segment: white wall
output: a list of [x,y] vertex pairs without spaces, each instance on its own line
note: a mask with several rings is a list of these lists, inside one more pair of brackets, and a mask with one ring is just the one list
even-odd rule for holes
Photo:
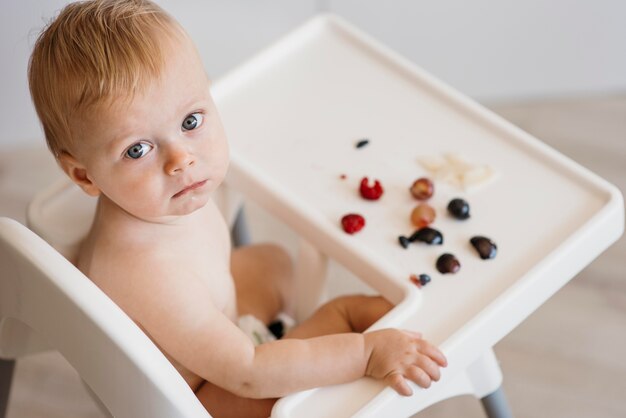
[[[155,0],[163,7],[175,16],[184,26],[197,43],[208,72],[215,77],[236,65],[261,48],[315,14],[316,0]],[[26,144],[41,143],[43,136],[29,96],[26,73],[29,54],[39,32],[50,18],[70,0],[0,0],[0,93],[0,151]]]
[[626,91],[626,1],[622,0],[403,0],[329,0],[330,10],[343,16],[438,77],[476,99],[486,101],[534,98],[540,97]]
[[[216,77],[322,9],[339,14],[406,56],[433,74],[480,101],[512,100],[538,97],[619,92],[626,92],[626,1],[620,0],[430,0],[182,0],[156,0],[182,22],[198,45],[209,73]],[[0,151],[13,147],[41,142],[41,132],[29,97],[26,78],[28,56],[38,32],[44,24],[67,0],[0,0]]]

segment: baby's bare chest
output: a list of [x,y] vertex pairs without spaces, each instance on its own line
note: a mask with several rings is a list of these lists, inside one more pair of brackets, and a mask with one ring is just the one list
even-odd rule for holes
[[210,299],[216,307],[229,317],[234,320],[236,316],[236,296],[234,282],[230,270],[230,242],[227,235],[228,231],[219,225],[209,225],[189,233],[188,238],[171,247],[168,251],[177,253],[175,257],[168,257],[170,261],[174,258],[182,270],[188,272],[188,281],[200,281],[199,286],[191,283],[182,291],[195,292],[202,291],[204,295],[195,295]]

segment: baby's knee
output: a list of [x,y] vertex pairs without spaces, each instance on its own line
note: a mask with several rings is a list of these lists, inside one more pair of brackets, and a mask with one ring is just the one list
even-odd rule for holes
[[293,267],[293,263],[290,255],[285,249],[285,248],[277,244],[271,243],[263,244],[268,252],[269,252],[272,259],[276,264],[286,270],[291,270]]
[[260,254],[264,261],[266,268],[266,274],[268,282],[275,286],[278,291],[283,302],[288,305],[288,300],[293,299],[294,283],[293,285],[294,271],[294,265],[290,254],[282,247],[276,244],[270,243],[259,244],[260,250]]
[[392,309],[393,305],[381,296],[372,296],[360,294],[354,295],[342,296],[335,299],[336,307],[341,311],[352,327],[353,331],[362,332],[368,328],[379,319]]
[[293,275],[293,263],[290,255],[284,248],[279,245],[272,243],[263,243],[257,245],[259,254],[271,276],[280,279],[291,278]]
[[353,311],[358,309],[363,310],[388,311],[394,306],[384,298],[378,295],[352,294],[337,297],[332,301],[348,310]]

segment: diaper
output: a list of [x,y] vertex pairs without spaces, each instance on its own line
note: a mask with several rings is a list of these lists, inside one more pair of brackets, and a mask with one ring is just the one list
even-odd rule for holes
[[295,325],[295,321],[292,318],[285,314],[281,313],[269,327],[253,315],[244,315],[238,318],[238,326],[251,340],[254,344],[256,346],[279,339],[286,332]]

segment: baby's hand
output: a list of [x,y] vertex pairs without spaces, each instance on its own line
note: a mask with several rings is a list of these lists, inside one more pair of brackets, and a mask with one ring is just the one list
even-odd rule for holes
[[414,382],[421,387],[428,388],[433,380],[438,381],[440,377],[440,372],[439,368],[447,366],[447,360],[440,350],[425,340],[421,339],[421,334],[408,331],[393,329],[378,330],[364,334],[366,348],[370,354],[366,370],[366,375],[382,380],[403,396],[412,396],[412,390],[405,380],[406,378]]

